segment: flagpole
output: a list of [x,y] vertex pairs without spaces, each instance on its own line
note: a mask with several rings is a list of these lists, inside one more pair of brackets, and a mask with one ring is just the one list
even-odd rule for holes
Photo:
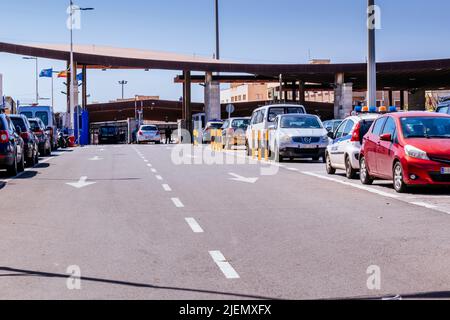
[[54,113],[54,81],[53,68],[52,66],[51,78],[51,82],[52,98],[52,107]]

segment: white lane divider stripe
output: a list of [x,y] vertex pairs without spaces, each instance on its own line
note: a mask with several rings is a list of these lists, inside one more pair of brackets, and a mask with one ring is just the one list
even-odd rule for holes
[[184,206],[182,202],[181,202],[179,198],[173,198],[171,199],[174,204],[177,208],[183,208]]
[[397,199],[400,198],[398,195],[391,194],[386,192],[380,191],[376,189],[344,181],[324,176],[310,172],[302,172],[302,174],[303,174],[321,179],[338,183],[348,186],[352,187],[369,192],[380,195],[385,197]]
[[194,233],[204,233],[204,231],[194,218],[185,218],[186,221]]
[[172,191],[171,187],[167,184],[163,184],[162,186],[165,191],[168,192]]
[[227,279],[239,279],[240,277],[239,275],[231,265],[225,258],[223,255],[220,251],[210,251],[209,253],[212,258],[214,261],[218,266]]
[[156,173],[157,173],[157,170],[155,169],[151,169],[151,172]]
[[152,164],[147,164],[148,167],[152,167]]
[[162,180],[164,179],[159,175],[158,176],[157,174],[156,179],[161,181]]

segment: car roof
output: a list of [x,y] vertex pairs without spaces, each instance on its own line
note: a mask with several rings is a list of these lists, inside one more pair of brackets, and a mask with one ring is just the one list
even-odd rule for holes
[[388,114],[391,115],[393,117],[397,118],[401,118],[422,117],[436,117],[449,118],[450,116],[450,115],[441,113],[430,112],[424,111],[413,111],[409,112],[401,112]]
[[251,117],[235,117],[228,119],[225,121],[232,120],[230,121],[237,120],[251,120]]
[[303,117],[316,118],[320,118],[316,115],[307,114],[293,113],[289,113],[287,114],[282,114],[277,116],[279,117],[296,116]]
[[375,120],[382,116],[382,114],[374,113],[360,113],[362,114],[358,114],[350,116],[343,120],[344,121],[348,119],[357,120]]
[[299,107],[306,108],[302,105],[298,104],[288,104],[285,103],[281,104],[273,104],[262,106],[254,110],[256,111],[261,110],[266,108],[277,107]]

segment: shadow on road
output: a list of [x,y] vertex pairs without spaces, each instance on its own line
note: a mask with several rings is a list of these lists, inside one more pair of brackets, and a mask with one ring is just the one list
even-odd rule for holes
[[0,190],[4,188],[6,186],[6,182],[0,181]]
[[[88,277],[81,277],[80,280],[84,281],[131,287],[152,289],[178,291],[198,293],[218,295],[249,299],[266,300],[281,300],[276,298],[245,294],[225,292],[210,290],[183,288],[164,286],[158,286],[150,284],[131,282],[116,280]],[[71,275],[44,272],[18,269],[5,267],[0,267],[0,272],[6,272],[6,274],[0,274],[0,278],[11,277],[37,277],[52,278],[69,279]]]

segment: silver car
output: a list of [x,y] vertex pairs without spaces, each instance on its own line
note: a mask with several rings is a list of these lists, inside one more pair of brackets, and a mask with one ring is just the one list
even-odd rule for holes
[[142,125],[139,130],[137,134],[137,142],[138,144],[145,143],[150,143],[152,142],[156,144],[160,144],[161,142],[161,135],[159,130],[157,126],[153,125]]
[[284,158],[294,159],[295,158],[303,158],[317,160],[325,158],[325,152],[330,140],[324,127],[319,117],[312,115],[290,114],[277,116],[274,124],[270,128],[269,144],[272,157],[276,162],[282,162]]

